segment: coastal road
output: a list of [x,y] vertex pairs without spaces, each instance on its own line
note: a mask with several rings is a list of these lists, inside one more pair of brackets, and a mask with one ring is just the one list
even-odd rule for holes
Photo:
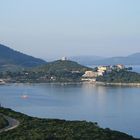
[[4,127],[6,128],[0,129],[0,133],[8,131],[14,129],[19,126],[20,122],[17,120],[10,117],[6,116],[2,114],[0,114],[1,115],[5,116],[4,117],[8,122],[9,123],[8,126]]

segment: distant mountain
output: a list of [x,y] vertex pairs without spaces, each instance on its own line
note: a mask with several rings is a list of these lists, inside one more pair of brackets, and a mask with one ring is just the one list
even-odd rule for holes
[[92,69],[81,65],[76,62],[67,60],[63,61],[62,60],[58,60],[56,61],[50,62],[46,64],[41,66],[34,69],[32,70],[43,72],[51,73],[60,72],[67,71],[67,72],[73,71],[77,72],[76,71],[82,72],[86,72],[84,71]]
[[140,53],[136,53],[125,57],[113,57],[100,60],[96,60],[92,61],[92,65],[110,65],[117,64],[132,65],[140,65]]
[[76,56],[70,57],[70,59],[79,63],[83,65],[92,65],[94,61],[96,61],[101,60],[106,58],[104,57],[96,56],[88,55],[90,56],[86,55],[84,56]]
[[1,44],[0,45],[0,68],[3,69],[14,69],[18,68],[16,69],[23,67],[33,67],[41,65],[46,63],[47,62],[41,59],[30,56],[14,50],[8,47]]

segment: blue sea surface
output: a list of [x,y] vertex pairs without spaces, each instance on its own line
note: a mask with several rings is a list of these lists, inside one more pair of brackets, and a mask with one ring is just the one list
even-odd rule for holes
[[[5,107],[11,108],[15,110],[26,114],[32,116],[44,118],[56,118],[70,120],[83,120],[95,122],[98,122],[99,125],[104,128],[109,128],[127,133],[136,137],[140,137],[140,87],[114,87],[96,86],[92,84],[10,84],[8,85],[0,85],[0,100],[1,104]],[[27,95],[27,98],[22,98],[23,95]]]

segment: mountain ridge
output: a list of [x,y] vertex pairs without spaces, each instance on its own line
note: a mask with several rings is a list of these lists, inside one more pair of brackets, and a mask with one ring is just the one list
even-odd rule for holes
[[93,61],[93,64],[100,65],[113,65],[117,64],[132,65],[140,65],[140,60],[139,62],[140,58],[140,53],[138,52],[139,53],[135,53],[124,57],[120,56],[121,57],[117,56],[119,57],[112,57],[96,61]]
[[17,66],[18,67],[33,67],[44,64],[47,62],[39,58],[36,58],[32,56],[22,53],[4,45],[0,44],[0,65],[1,65],[0,67],[10,66],[11,65],[15,67]]
[[76,61],[77,58],[77,62],[81,63],[80,64],[89,66],[92,65],[113,65],[117,64],[132,65],[140,65],[140,52],[136,52],[138,53],[134,53],[127,56],[123,56],[109,57],[104,58],[99,56],[85,56],[71,57],[73,61],[74,60]]

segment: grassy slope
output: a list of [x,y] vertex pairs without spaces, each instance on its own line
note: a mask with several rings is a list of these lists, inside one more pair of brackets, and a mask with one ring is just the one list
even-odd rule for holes
[[20,121],[20,126],[17,128],[8,132],[1,133],[0,136],[0,140],[134,140],[134,138],[123,133],[115,131],[112,131],[108,129],[103,129],[99,127],[98,127],[96,123],[87,122],[83,121],[70,121],[51,119],[41,119],[30,117],[26,115],[21,114],[8,109],[0,108],[0,113],[2,113],[17,119]]

